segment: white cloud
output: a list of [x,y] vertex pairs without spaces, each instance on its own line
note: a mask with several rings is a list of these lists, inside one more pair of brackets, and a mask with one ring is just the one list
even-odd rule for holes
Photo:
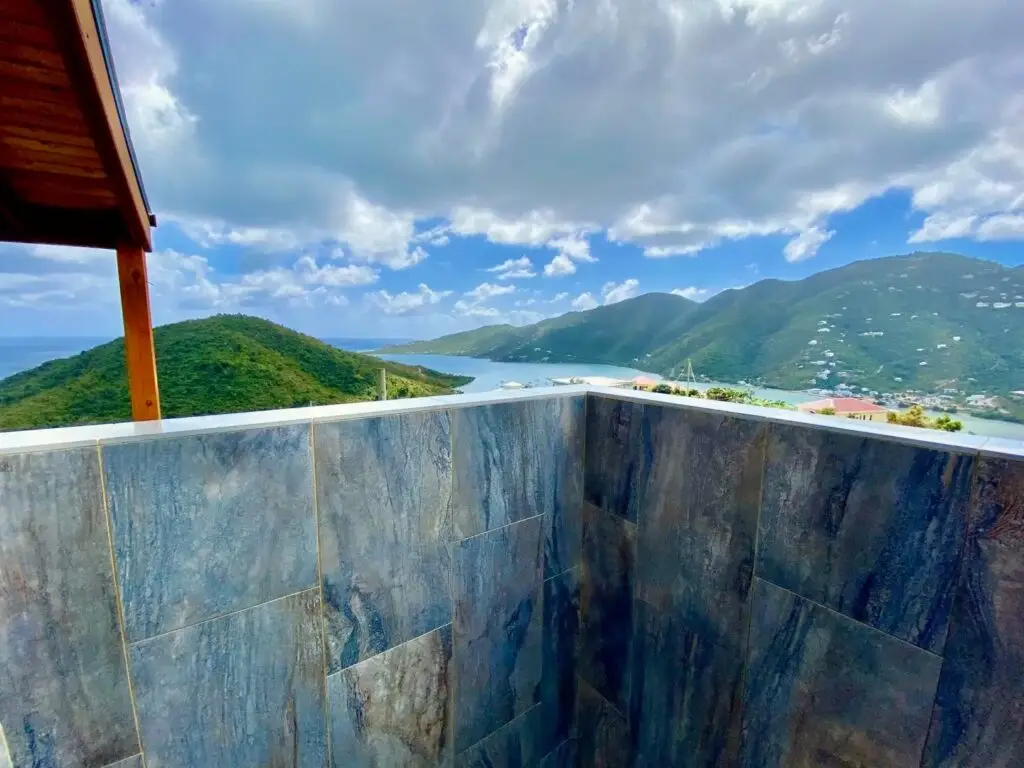
[[368,300],[376,307],[389,315],[403,315],[417,312],[437,304],[444,298],[451,295],[452,291],[435,291],[425,284],[419,284],[417,292],[402,292],[394,295],[385,290],[376,291],[367,295]]
[[517,259],[510,259],[493,267],[487,269],[486,271],[497,274],[498,279],[503,280],[526,279],[535,277],[536,273],[533,270],[531,261],[528,257],[524,256]]
[[[217,239],[276,250],[337,241],[353,261],[396,269],[412,267],[453,234],[536,247],[606,229],[615,241],[636,243],[652,258],[692,254],[723,241],[768,235],[787,237],[786,259],[811,258],[837,224],[832,217],[886,192],[907,192],[926,224],[910,237],[917,242],[948,237],[1015,238],[1024,194],[1024,108],[1018,29],[1024,28],[1024,3],[935,0],[929,5],[866,0],[668,0],[657,3],[453,0],[441,5],[396,2],[184,0],[168,4],[107,0],[104,5],[131,128],[148,190],[159,216],[208,223]],[[545,274],[571,274],[582,260],[561,249]],[[418,224],[443,222],[430,239],[419,239]]]
[[512,285],[499,285],[485,282],[477,286],[472,290],[463,294],[477,304],[498,296],[514,293],[517,289]]
[[991,217],[985,220],[978,229],[978,238],[982,240],[1019,240],[1024,239],[1024,214],[1004,214]]
[[832,231],[825,231],[817,227],[812,227],[801,232],[786,244],[784,251],[785,259],[790,262],[797,262],[815,256],[822,245],[830,239],[836,233]]
[[580,311],[585,311],[595,308],[600,305],[600,304],[590,292],[584,292],[571,302],[571,306],[573,310]]
[[558,277],[576,273],[576,267],[571,258],[564,254],[557,254],[544,268],[544,274],[548,277]]
[[592,263],[598,260],[590,254],[590,243],[584,236],[577,235],[555,238],[547,242],[547,247],[558,250],[557,255],[544,267],[544,274],[548,277],[559,277],[575,273],[577,269],[576,263]]
[[672,290],[671,293],[693,301],[701,302],[712,296],[712,290],[705,288],[701,288],[694,286],[690,286],[685,288]]
[[613,304],[637,296],[639,292],[639,280],[631,278],[626,280],[621,283],[607,282],[602,288],[602,292],[603,304],[608,305]]
[[549,301],[549,303],[555,303],[563,301],[569,297],[569,292],[559,292],[552,297]]

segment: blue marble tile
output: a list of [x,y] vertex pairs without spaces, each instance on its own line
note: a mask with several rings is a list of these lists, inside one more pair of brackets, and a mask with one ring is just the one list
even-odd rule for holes
[[712,768],[736,765],[739,753],[744,652],[742,643],[717,644],[714,633],[704,633],[687,624],[681,615],[662,612],[638,599],[636,603],[630,698],[630,720],[637,749],[636,768]]
[[816,765],[874,768],[904,768],[919,765],[939,676],[941,658],[815,604],[757,578],[754,587],[743,718],[742,765],[751,768]]
[[337,671],[452,621],[451,578],[451,452],[448,413],[424,412],[315,425],[315,460],[329,672]]
[[543,618],[541,576],[541,517],[536,517],[458,542],[456,547],[453,586],[455,597],[454,639],[456,752],[461,752],[538,703],[542,669]]
[[319,590],[310,590],[133,644],[129,649],[133,684],[147,768],[179,768],[183,766],[322,766],[327,756],[324,673]]
[[544,573],[546,579],[579,566],[581,557],[584,456],[585,397],[559,398],[557,427],[549,429],[549,441],[553,443],[551,450],[554,456],[554,504],[544,515]]
[[942,651],[966,528],[966,515],[974,459],[970,457],[806,428],[773,426],[769,434],[756,573],[765,579],[862,622],[933,652]]
[[580,675],[602,696],[617,706],[622,713],[626,713],[633,628],[633,605],[636,559],[636,525],[588,504],[584,508],[583,568],[582,572],[579,667]]
[[451,687],[452,628],[447,625],[328,677],[332,763],[337,768],[389,768],[396,766],[423,768],[448,764],[452,754]]
[[619,711],[581,679],[579,683],[577,755],[579,768],[631,768],[634,758],[630,733],[626,720]]
[[543,707],[537,705],[458,755],[455,760],[455,768],[536,768],[551,748],[543,746],[546,739]]
[[574,738],[565,741],[541,759],[538,768],[575,768],[579,765],[578,744],[577,740]]
[[317,585],[316,541],[309,425],[145,440],[103,447],[103,461],[112,521],[119,582],[128,640],[134,642]]
[[644,406],[640,404],[598,396],[588,396],[586,410],[586,458],[584,474],[584,497],[590,504],[636,523],[639,500],[637,486],[644,459],[641,429],[641,422]]
[[580,596],[580,571],[576,568],[544,581],[543,600],[544,630],[541,693],[542,707],[545,711],[545,726],[551,732],[545,743],[547,749],[568,738],[573,730],[576,701],[576,680],[578,661]]
[[963,569],[954,604],[944,662],[923,765],[950,768],[962,766],[1024,766],[1024,462],[982,458],[979,465]]
[[679,616],[687,628],[711,643],[740,647],[745,643],[764,455],[765,423],[737,419],[721,414],[647,405],[642,416],[645,464],[640,476],[640,506],[637,546],[637,596],[662,613]]
[[579,507],[582,495],[583,420],[584,402],[582,397],[565,397],[505,403],[457,409],[452,412],[454,463],[454,527],[456,538],[461,539],[541,514],[546,515],[546,572],[551,576],[577,564],[579,551]]
[[106,518],[104,512],[98,452],[95,447],[62,451],[0,456],[0,724],[14,766],[105,765],[140,751],[134,722],[117,611]]

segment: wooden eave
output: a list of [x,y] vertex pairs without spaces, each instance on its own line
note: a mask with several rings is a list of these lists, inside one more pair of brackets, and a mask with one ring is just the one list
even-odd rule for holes
[[104,248],[135,247],[150,252],[152,219],[136,166],[97,0],[1,0],[0,5],[0,241],[55,244]]

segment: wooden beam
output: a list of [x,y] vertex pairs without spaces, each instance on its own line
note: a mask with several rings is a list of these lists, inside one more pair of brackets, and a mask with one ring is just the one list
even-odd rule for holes
[[107,175],[111,180],[132,244],[150,252],[152,248],[149,217],[115,96],[91,0],[41,0],[64,60],[65,68]]
[[[115,209],[64,208],[58,209],[25,203],[17,196],[3,197],[3,202],[0,207],[6,209],[6,213],[0,212],[0,242],[14,242],[42,244],[68,245],[82,247],[111,248],[113,242],[129,240],[121,217]],[[3,181],[0,177],[0,188]]]
[[24,229],[20,209],[20,201],[11,188],[1,176],[0,178],[0,232],[9,231],[18,235],[23,235]]
[[157,420],[161,417],[159,394],[145,255],[144,249],[136,246],[124,246],[117,249],[117,260],[125,338],[125,350],[133,421]]

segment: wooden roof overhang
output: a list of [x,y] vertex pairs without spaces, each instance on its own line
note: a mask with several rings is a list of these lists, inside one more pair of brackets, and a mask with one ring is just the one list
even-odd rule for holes
[[133,418],[142,419],[160,418],[145,260],[145,253],[152,250],[151,228],[156,224],[148,205],[132,147],[98,0],[0,0],[0,241],[106,248],[117,252]]

